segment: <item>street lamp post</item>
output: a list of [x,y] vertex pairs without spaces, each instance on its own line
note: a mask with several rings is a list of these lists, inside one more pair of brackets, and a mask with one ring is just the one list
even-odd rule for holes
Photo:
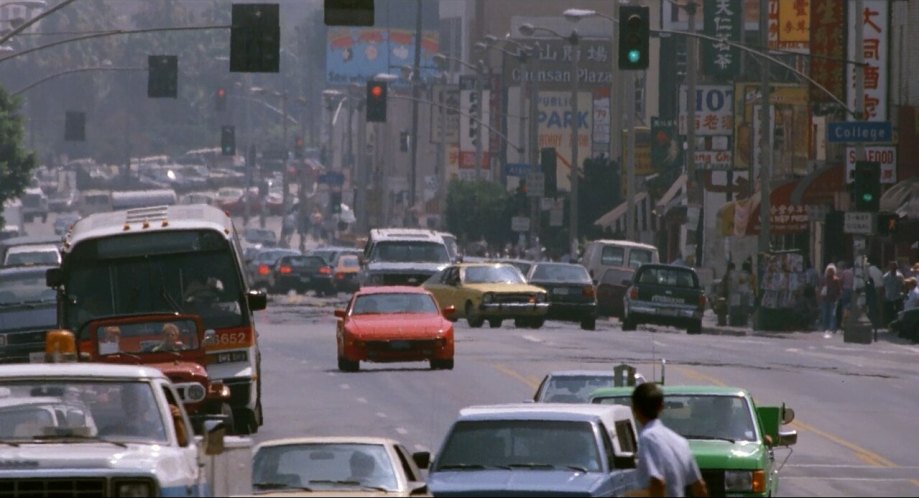
[[470,69],[476,74],[475,87],[475,93],[478,104],[475,119],[478,123],[476,140],[475,165],[475,179],[478,180],[482,177],[480,173],[483,150],[482,148],[483,108],[485,104],[482,100],[483,89],[482,82],[484,75],[484,63],[480,60],[478,66],[469,63],[465,61],[438,53],[433,56],[434,62],[443,68],[447,67],[446,61],[452,61]]
[[544,31],[564,40],[571,44],[574,48],[572,56],[572,64],[573,68],[571,102],[572,115],[570,120],[571,128],[571,150],[570,181],[569,240],[571,261],[576,261],[578,256],[578,188],[580,172],[579,157],[579,143],[578,136],[579,114],[578,97],[579,87],[579,63],[580,55],[578,46],[580,37],[575,29],[569,36],[564,36],[551,29],[526,23],[517,28],[523,36],[531,36],[537,31]]

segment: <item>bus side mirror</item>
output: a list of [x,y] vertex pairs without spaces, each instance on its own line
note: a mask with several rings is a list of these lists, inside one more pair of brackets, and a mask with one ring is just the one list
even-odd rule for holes
[[63,283],[63,274],[60,268],[51,268],[46,271],[46,285],[51,288],[58,289]]
[[250,290],[247,295],[247,299],[249,307],[251,311],[260,311],[266,309],[267,305],[267,296],[264,291]]

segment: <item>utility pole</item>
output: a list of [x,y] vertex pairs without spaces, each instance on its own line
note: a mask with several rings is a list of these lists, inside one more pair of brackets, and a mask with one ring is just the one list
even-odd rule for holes
[[637,241],[635,207],[634,203],[636,191],[635,178],[635,140],[634,117],[635,112],[634,71],[620,71],[624,89],[622,100],[625,121],[628,133],[627,140],[627,158],[624,165],[626,169],[626,188],[627,192],[626,207],[626,239],[630,241]]
[[[685,6],[688,16],[688,25],[690,36],[687,40],[687,140],[686,154],[689,202],[690,207],[697,209],[698,216],[696,226],[690,228],[694,231],[695,251],[696,259],[695,264],[698,268],[702,263],[703,246],[704,204],[703,184],[699,179],[695,161],[696,141],[696,109],[697,105],[696,88],[698,65],[698,50],[696,39],[692,36],[696,29],[695,23],[697,8],[697,4],[692,1]],[[768,7],[764,10],[768,15]]]
[[[863,0],[854,0],[856,26],[852,27],[855,31],[854,35],[855,45],[855,119],[860,120],[865,120],[864,105],[864,86],[865,82],[864,73],[864,30],[863,13],[864,7]],[[851,301],[851,309],[848,315],[848,323],[843,324],[843,335],[853,334],[863,327],[864,311],[858,295],[853,294]],[[855,263],[859,260],[859,256],[867,256],[859,250],[853,250],[852,271],[860,270],[863,282],[870,278],[867,271],[868,265],[866,260],[862,260],[862,268],[856,268]],[[856,161],[864,161],[866,157],[863,142],[857,142],[855,147]],[[860,244],[865,247],[865,236],[856,236],[852,238],[854,244]],[[874,329],[874,341],[877,342],[877,330]],[[872,213],[873,218],[877,215]]]
[[578,34],[573,30],[569,40],[573,47],[572,55],[573,65],[571,103],[572,111],[571,124],[571,147],[572,145],[570,176],[570,200],[569,239],[571,259],[573,262],[577,261],[578,253],[578,205],[579,159],[578,155],[579,149],[578,137],[579,109],[578,103],[579,83],[578,79],[580,54]]
[[[447,132],[446,128],[447,124],[447,97],[449,81],[446,71],[443,74],[443,85],[441,89],[439,97],[440,140],[437,151],[437,171],[435,172],[440,180],[441,185],[439,199],[445,199],[448,185],[447,178]],[[445,206],[441,206],[440,212],[445,211]]]
[[[418,136],[419,106],[418,101],[420,98],[418,81],[420,77],[422,22],[422,0],[416,0],[415,38],[413,67],[411,75],[412,97],[413,95],[412,108],[411,160],[410,185],[410,193],[409,212],[411,212],[416,208],[417,168]],[[417,216],[412,220],[417,222]]]
[[356,191],[357,215],[358,233],[364,234],[369,232],[368,207],[368,189],[370,181],[370,164],[366,159],[366,131],[367,125],[365,112],[366,106],[364,100],[360,99],[357,107],[359,115],[358,122],[358,151],[355,165],[359,175],[359,180]]
[[[760,255],[769,251],[771,246],[770,238],[770,217],[771,207],[770,203],[771,185],[771,163],[772,149],[770,127],[770,94],[769,67],[766,61],[762,61],[761,70],[761,82],[760,147],[760,231],[758,241],[758,251]],[[768,48],[768,0],[760,0],[760,24],[761,42],[763,47]],[[751,181],[755,181],[754,177]]]
[[[246,150],[247,152],[246,160],[245,183],[245,193],[244,198],[247,201],[243,203],[244,207],[244,227],[248,225],[250,218],[250,208],[247,196],[252,184],[252,178],[256,165],[255,154],[250,153],[253,149],[254,145],[250,114],[251,104],[251,100],[246,97],[244,110],[245,114],[245,124],[247,144]],[[250,73],[246,73],[243,78],[243,92],[248,94],[251,84],[251,78]]]
[[483,154],[482,129],[483,108],[485,104],[483,101],[483,83],[484,71],[480,62],[478,71],[476,72],[475,89],[478,105],[476,114],[476,118],[478,123],[476,130],[475,171],[475,177],[476,181],[481,180],[481,166]]

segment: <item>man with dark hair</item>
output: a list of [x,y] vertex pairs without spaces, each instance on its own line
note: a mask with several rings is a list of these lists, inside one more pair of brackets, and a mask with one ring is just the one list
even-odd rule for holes
[[642,426],[638,443],[637,466],[638,483],[645,488],[631,494],[633,496],[670,496],[675,497],[686,496],[688,491],[695,497],[709,496],[699,468],[690,450],[687,440],[664,425],[658,418],[663,408],[663,392],[657,384],[649,382],[638,385],[634,390],[632,396],[632,409],[637,422]]

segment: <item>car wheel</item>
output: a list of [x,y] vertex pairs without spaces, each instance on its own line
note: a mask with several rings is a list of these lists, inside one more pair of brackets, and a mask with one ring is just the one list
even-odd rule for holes
[[339,357],[338,360],[338,369],[344,372],[355,372],[359,370],[359,361],[354,361]]
[[582,330],[591,330],[591,331],[596,329],[596,317],[586,318],[586,319],[582,320],[580,325]]
[[500,319],[488,319],[490,328],[500,328],[502,324],[502,320]]
[[220,407],[220,411],[219,415],[224,416],[224,425],[231,431],[235,434],[238,429],[242,429],[240,427],[236,427],[234,414],[232,409],[228,403],[222,403]]
[[473,304],[471,302],[467,302],[465,307],[466,319],[470,327],[474,328],[478,328],[482,326],[484,322],[484,318],[480,316],[476,316],[475,313]]
[[454,361],[451,357],[451,359],[430,359],[430,366],[432,370],[452,370],[454,366]]
[[538,329],[542,328],[545,322],[545,318],[533,318],[529,323],[531,328]]
[[257,431],[257,425],[255,422],[255,416],[253,412],[247,409],[243,409],[233,414],[233,432],[237,435],[248,435]]
[[702,324],[700,319],[691,323],[687,329],[687,334],[693,335],[697,335],[702,333]]
[[528,323],[527,319],[523,318],[515,318],[514,320],[514,324],[516,328],[526,328],[528,327]]

